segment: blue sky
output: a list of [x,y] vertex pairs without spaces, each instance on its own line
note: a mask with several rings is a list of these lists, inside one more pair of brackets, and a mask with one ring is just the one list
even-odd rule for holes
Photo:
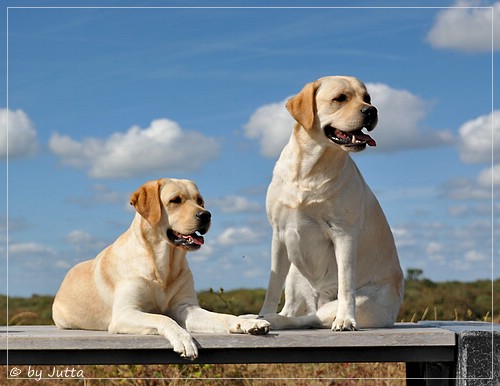
[[[398,8],[385,8],[395,2],[349,2],[350,8],[284,8],[282,2],[275,8],[119,8],[125,6],[174,6],[176,2],[99,2],[93,9],[90,2],[44,1],[4,2],[2,17],[8,21],[8,31],[2,30],[3,75],[8,72],[8,86],[0,98],[0,154],[2,158],[1,259],[0,274],[7,279],[0,292],[13,295],[54,294],[68,269],[78,262],[92,258],[128,227],[134,215],[128,203],[129,194],[146,181],[162,177],[190,178],[196,181],[214,219],[204,247],[188,256],[198,290],[266,287],[270,263],[270,228],[264,211],[265,194],[277,156],[289,137],[293,122],[284,109],[285,100],[299,91],[305,83],[326,75],[352,75],[364,80],[381,115],[373,136],[378,146],[352,156],[379,199],[395,236],[403,269],[420,268],[428,278],[438,281],[487,279],[500,276],[492,262],[500,257],[491,242],[499,236],[498,193],[500,166],[491,156],[500,144],[500,109],[493,100],[492,69],[500,48],[500,2],[480,1],[397,2]],[[232,6],[257,6],[258,2],[230,2]],[[81,6],[85,8],[47,8],[55,5]],[[287,6],[305,5],[292,0]],[[309,1],[306,6],[326,5]]]

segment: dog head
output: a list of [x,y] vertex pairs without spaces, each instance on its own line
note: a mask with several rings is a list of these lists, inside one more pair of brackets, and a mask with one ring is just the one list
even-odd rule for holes
[[168,243],[175,247],[179,247],[188,250],[198,250],[204,242],[203,236],[209,229],[211,221],[211,213],[204,209],[204,202],[194,182],[188,180],[166,179],[147,182],[131,195],[130,203],[136,210],[149,224],[153,229],[158,230]]
[[297,122],[306,130],[321,132],[321,138],[336,146],[340,146],[344,151],[360,151],[365,149],[366,145],[376,146],[375,141],[367,134],[362,132],[364,127],[369,131],[374,129],[378,121],[378,111],[371,103],[371,99],[364,84],[358,78],[343,76],[331,76],[318,79],[317,81],[306,84],[300,93],[288,100],[286,107]]

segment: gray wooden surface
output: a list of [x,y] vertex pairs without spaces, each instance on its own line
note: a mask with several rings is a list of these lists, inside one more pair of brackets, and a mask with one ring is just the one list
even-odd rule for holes
[[272,331],[266,336],[227,334],[192,334],[199,348],[199,358],[192,362],[186,361],[173,351],[169,342],[161,336],[141,335],[115,335],[102,331],[60,330],[53,326],[0,326],[0,364],[15,365],[76,365],[99,364],[166,364],[189,363],[304,363],[337,362],[405,362],[407,366],[407,385],[412,386],[432,386],[436,385],[465,386],[500,386],[500,325],[480,322],[422,322],[417,323],[400,323],[389,329],[373,329],[351,332],[333,332],[329,330],[306,330]]
[[[373,329],[351,332],[333,332],[329,330],[303,330],[273,331],[263,336],[232,334],[192,334],[199,347],[199,357],[195,362],[204,363],[339,362],[399,361],[408,362],[433,361],[440,362],[453,362],[456,343],[456,337],[454,332],[430,326],[422,326],[412,323],[402,323],[388,329]],[[116,335],[101,331],[60,330],[53,326],[12,326],[0,328],[0,350],[3,362],[14,364],[66,364],[169,363],[184,363],[172,350],[170,343],[162,336],[142,335]]]
[[[328,330],[304,330],[272,331],[266,335],[256,336],[240,334],[192,334],[201,349],[228,348],[282,348],[295,347],[299,348],[310,347],[399,347],[426,346],[455,346],[455,336],[453,332],[433,327],[422,327],[417,324],[397,324],[394,328],[386,329],[374,329],[352,332],[348,331],[339,333]],[[0,350],[6,349],[7,341],[10,350],[60,350],[77,348],[82,349],[171,349],[170,343],[163,337],[151,335],[126,335],[110,334],[105,331],[62,330],[52,326],[9,326],[0,328]]]

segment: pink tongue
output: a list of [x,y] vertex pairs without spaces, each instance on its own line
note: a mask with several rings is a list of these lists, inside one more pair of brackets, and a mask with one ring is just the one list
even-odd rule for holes
[[376,141],[370,136],[364,133],[360,132],[356,132],[356,134],[352,134],[356,137],[355,138],[361,141],[365,141],[369,146],[376,146]]
[[188,239],[193,241],[195,244],[199,245],[203,245],[204,243],[204,238],[203,236],[199,236],[195,234],[188,235]]

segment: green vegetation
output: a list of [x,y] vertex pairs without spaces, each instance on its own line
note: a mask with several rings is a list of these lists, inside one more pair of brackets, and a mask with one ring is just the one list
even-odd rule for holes
[[450,282],[436,283],[426,279],[406,280],[405,299],[399,313],[398,320],[403,321],[434,320],[472,320],[500,322],[500,278],[493,282],[485,280],[471,282]]
[[[29,298],[5,297],[7,296],[0,295],[0,325],[6,325],[8,320],[10,325],[31,325],[35,324],[40,325],[46,325],[53,324],[52,317],[52,303],[54,298],[51,296],[45,296],[33,295]],[[8,316],[7,313],[7,300],[8,302]]]
[[[414,270],[408,270],[408,277],[406,281],[405,298],[398,317],[398,321],[443,320],[475,320],[500,322],[500,278],[493,282],[485,280],[470,282],[433,282],[422,277],[422,272],[415,274]],[[265,289],[239,289],[225,292],[221,287],[218,291],[212,289],[198,293],[199,301],[202,307],[213,311],[238,315],[245,314],[257,314],[264,300],[265,294]],[[0,325],[6,325],[8,320],[10,325],[44,324],[52,324],[51,313],[51,308],[53,297],[36,295],[29,298],[9,297],[9,307],[7,316],[7,297],[0,294]]]

